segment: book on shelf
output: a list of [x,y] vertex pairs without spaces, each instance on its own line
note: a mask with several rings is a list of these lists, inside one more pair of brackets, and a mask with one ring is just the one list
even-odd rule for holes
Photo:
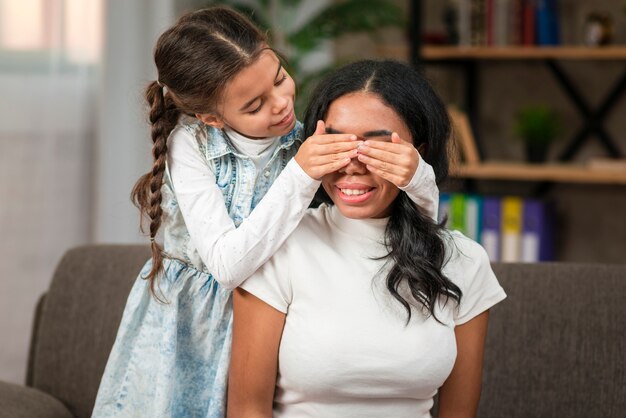
[[560,27],[557,0],[536,0],[536,44],[546,46],[560,44]]
[[521,32],[520,37],[520,44],[526,46],[531,46],[535,44],[535,7],[534,0],[521,0],[521,24],[519,28]]

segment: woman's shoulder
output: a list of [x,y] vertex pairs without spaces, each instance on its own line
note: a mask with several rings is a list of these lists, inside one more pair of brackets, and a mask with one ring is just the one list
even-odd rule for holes
[[329,205],[325,204],[321,204],[318,208],[307,208],[303,217],[294,231],[287,239],[287,243],[296,243],[299,247],[304,243],[313,243],[311,241],[323,239],[333,232],[332,231],[329,221]]
[[445,231],[444,241],[446,249],[446,258],[445,269],[451,272],[464,272],[463,276],[490,265],[490,261],[486,250],[477,242],[458,231]]

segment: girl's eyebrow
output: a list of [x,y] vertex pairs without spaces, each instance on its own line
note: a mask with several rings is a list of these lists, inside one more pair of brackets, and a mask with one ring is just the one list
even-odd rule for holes
[[[257,96],[252,99],[244,104],[239,110],[239,111],[243,111],[253,104],[254,102],[260,98],[260,96]],[[277,78],[279,73],[282,68],[282,65],[279,61],[276,74],[274,78],[275,79]]]
[[[387,136],[391,136],[392,134],[393,133],[388,130],[384,129],[379,129],[381,130],[376,130],[364,132],[361,136],[365,138],[374,137]],[[338,130],[331,127],[327,127],[326,129],[326,133],[329,134],[341,134],[345,132]]]

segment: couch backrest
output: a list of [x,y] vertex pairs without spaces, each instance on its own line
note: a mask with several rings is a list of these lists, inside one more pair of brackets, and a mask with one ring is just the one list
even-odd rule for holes
[[485,357],[484,383],[478,417],[510,418],[547,417],[623,417],[626,409],[626,266],[585,265],[550,263],[535,264],[495,264],[494,270],[509,297],[491,310]]
[[[495,264],[494,269],[509,298],[492,309],[485,355],[484,383],[478,417],[516,418],[541,417],[621,417],[626,409],[626,368],[624,359],[626,351],[626,266],[587,265],[544,263],[540,264]],[[59,263],[44,304],[32,353],[32,381],[34,386],[58,398],[79,418],[90,417],[100,380],[117,331],[128,293],[141,267],[149,257],[148,246],[101,245],[82,247],[69,251]]]
[[141,268],[150,256],[148,246],[112,245],[98,245],[76,248],[66,253],[57,267],[44,303],[32,352],[30,378],[33,386],[52,395],[61,401],[79,418],[90,418],[100,380],[116,335],[127,296]]

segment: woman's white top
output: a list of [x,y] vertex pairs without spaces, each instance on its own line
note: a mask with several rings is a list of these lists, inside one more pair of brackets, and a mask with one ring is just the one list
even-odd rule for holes
[[387,219],[354,220],[343,217],[336,208],[324,205],[317,209],[309,210],[299,225],[274,256],[241,286],[279,311],[287,314],[279,352],[279,369],[274,408],[274,417],[356,417],[360,418],[375,417],[429,417],[434,395],[452,371],[456,356],[455,326],[465,323],[506,297],[492,270],[485,250],[478,244],[457,232],[451,232],[445,241],[449,260],[443,271],[463,292],[461,304],[438,302],[435,312],[443,324],[415,309],[410,323],[406,325],[407,313],[385,288],[387,268],[384,260],[374,259],[388,253],[382,243]]

